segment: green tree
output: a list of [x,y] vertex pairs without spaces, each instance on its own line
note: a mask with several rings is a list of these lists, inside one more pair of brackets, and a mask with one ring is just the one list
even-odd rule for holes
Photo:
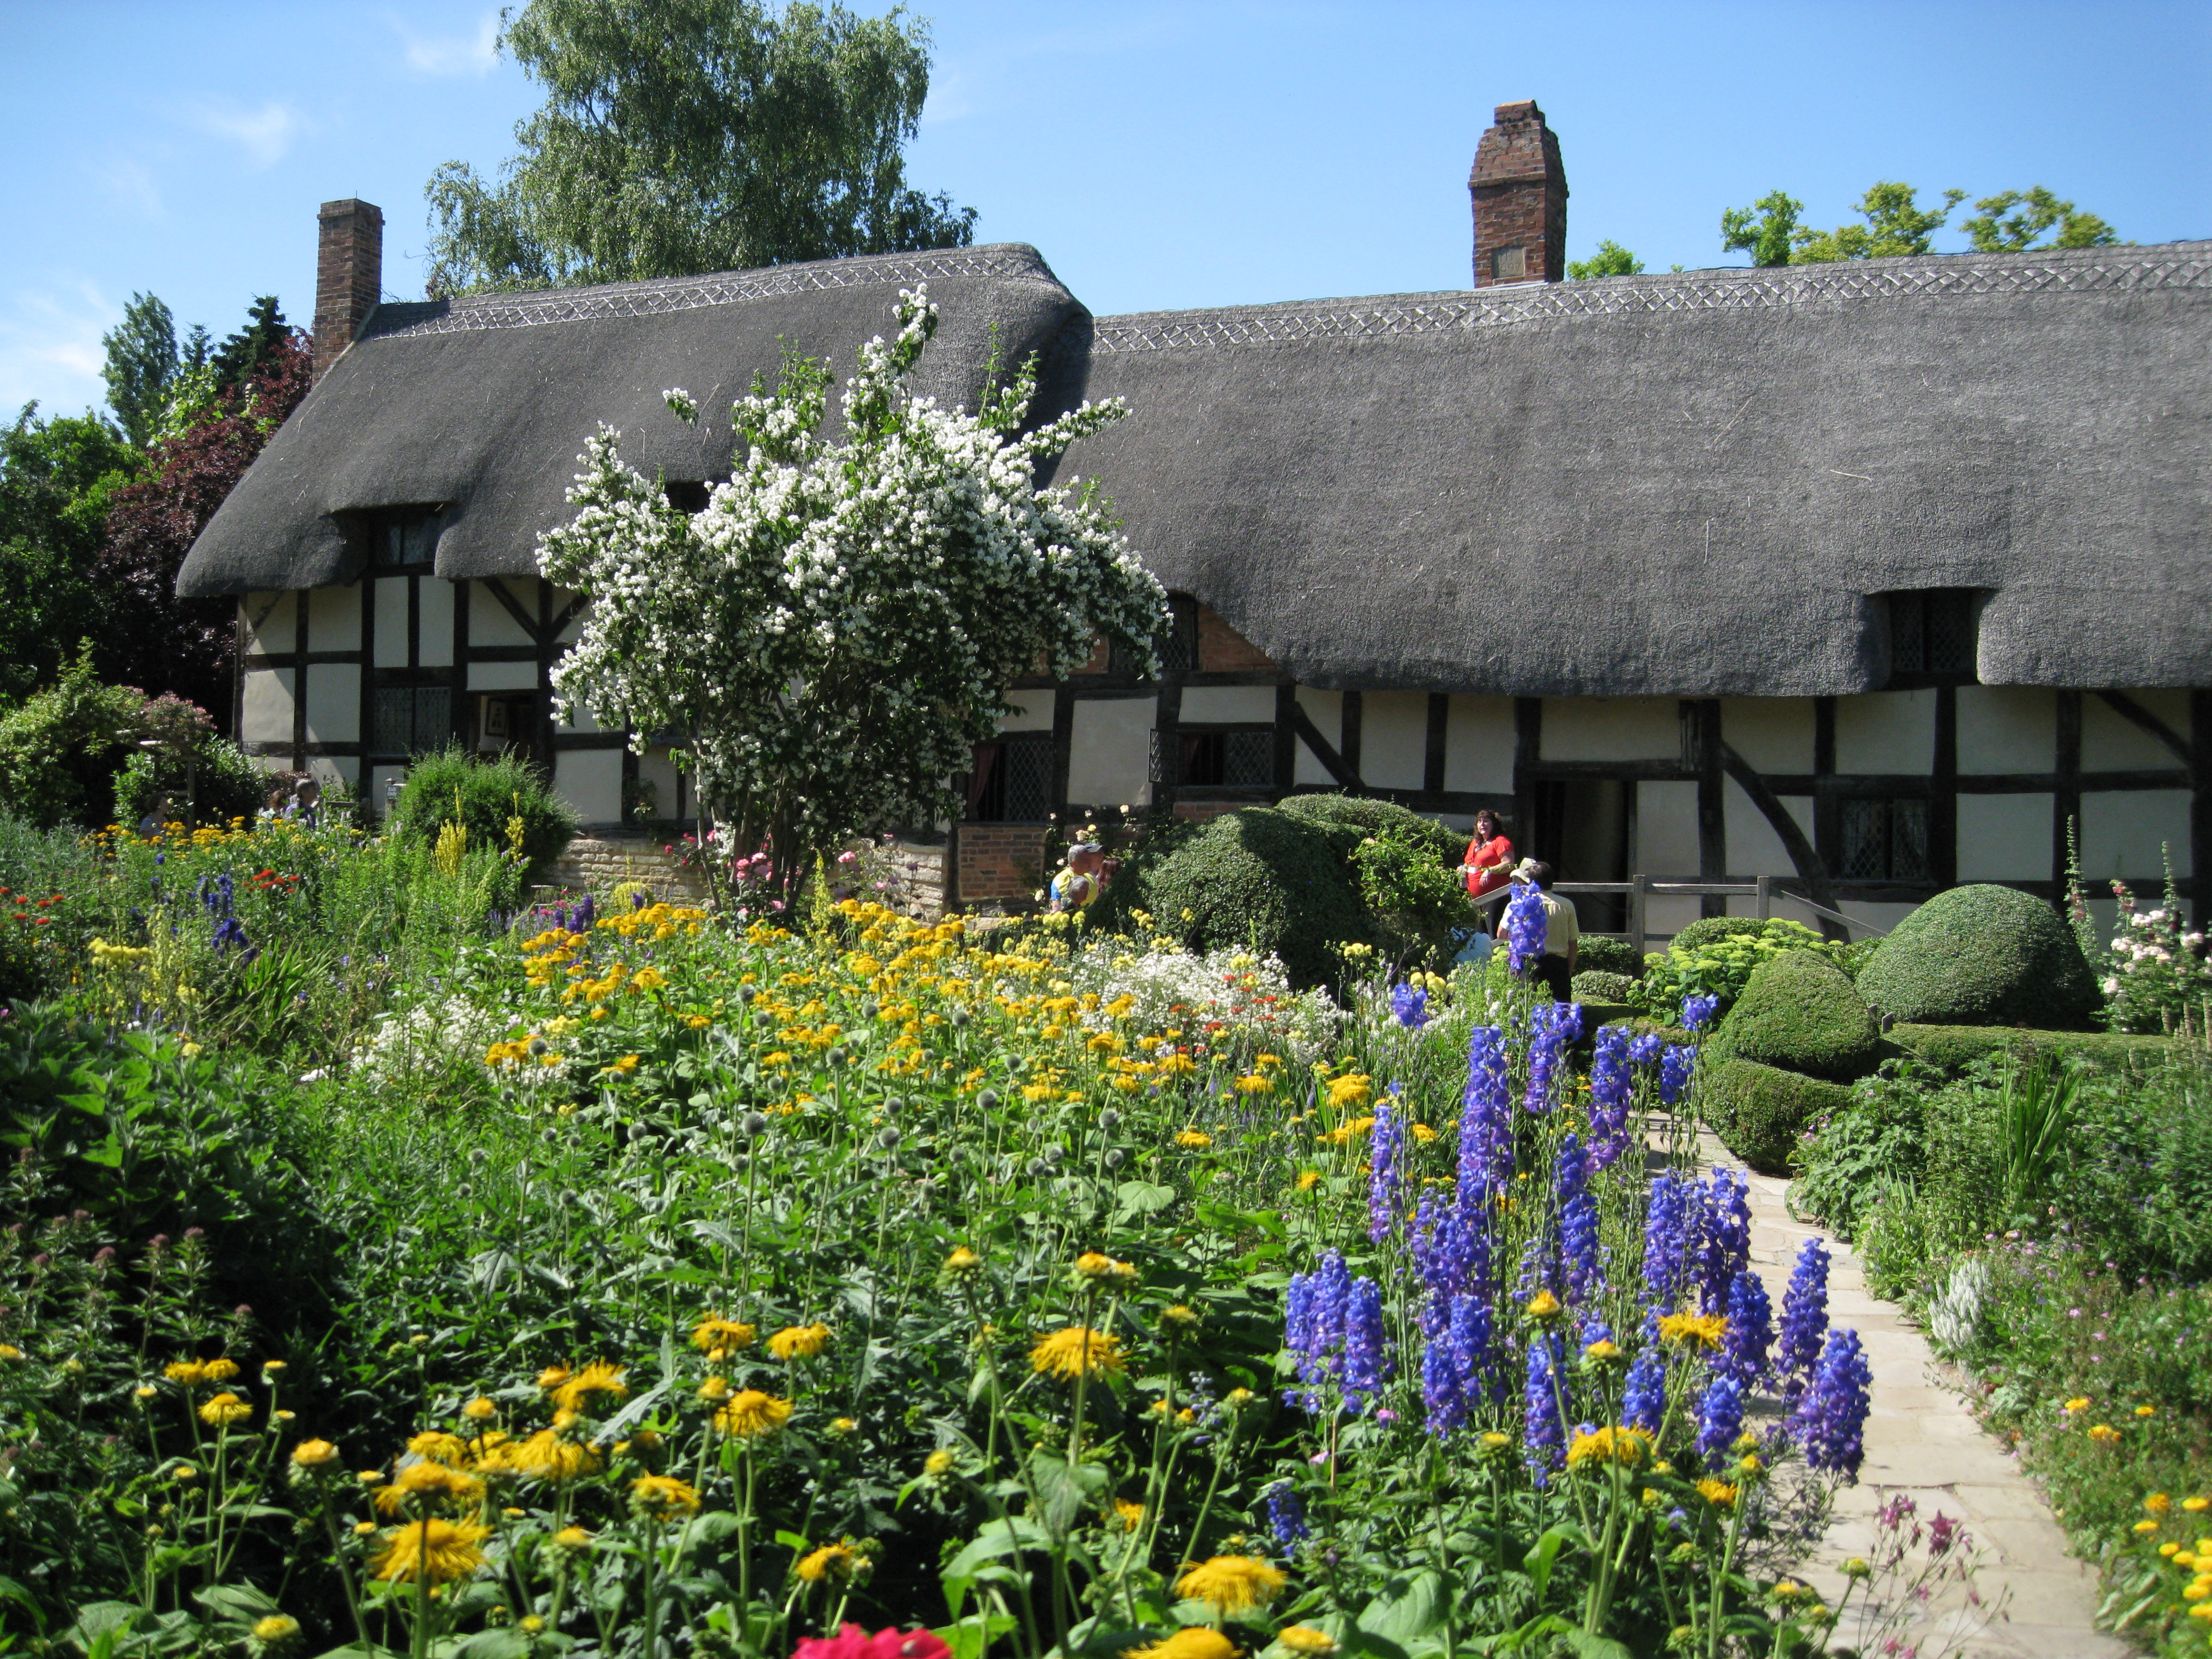
[[1792,240],[1797,232],[1803,204],[1778,189],[1757,201],[1752,207],[1725,210],[1721,221],[1724,251],[1747,251],[1756,267],[1778,267],[1790,263]]
[[[215,389],[221,393],[244,390],[270,364],[277,354],[280,342],[289,342],[292,335],[274,295],[261,295],[252,301],[245,327],[226,337],[215,350],[210,364],[214,373]],[[194,343],[204,348],[204,331]]]
[[0,430],[0,699],[18,700],[57,677],[70,644],[86,633],[104,634],[102,605],[90,574],[103,544],[111,497],[130,477],[137,459],[116,428],[95,414],[40,420],[34,404],[25,406],[13,423]]
[[[2008,191],[1975,202],[1979,216],[1963,222],[1961,227],[1979,252],[2024,252],[2039,247],[2079,248],[2113,245],[2118,240],[2112,228],[2096,215],[2079,211],[2072,202],[2061,200],[2039,184],[2025,192]],[[2058,233],[2047,242],[2039,243],[2037,238],[2055,228]]]
[[879,19],[795,0],[779,13],[756,0],[533,0],[504,25],[500,43],[547,92],[544,106],[516,127],[519,150],[491,185],[463,161],[442,164],[426,187],[432,221],[432,294],[625,281],[865,253],[967,245],[975,212],[905,185],[902,148],[914,135],[928,87],[927,28],[896,10]]
[[1916,187],[1897,181],[1878,181],[1866,192],[1854,210],[1868,222],[1863,226],[1844,225],[1826,232],[1802,228],[1794,233],[1793,264],[1926,254],[1931,252],[1935,233],[1942,228],[1966,192],[1957,189],[1945,191],[1941,210],[1923,210],[1917,205]]
[[1589,260],[1568,262],[1565,273],[1571,280],[1585,280],[1607,276],[1641,274],[1645,266],[1632,252],[1616,242],[1608,239],[1601,240],[1595,254]]
[[106,357],[102,374],[108,387],[107,400],[131,446],[143,449],[150,440],[161,416],[168,387],[180,368],[173,318],[167,305],[151,294],[134,293],[117,328],[101,337]]

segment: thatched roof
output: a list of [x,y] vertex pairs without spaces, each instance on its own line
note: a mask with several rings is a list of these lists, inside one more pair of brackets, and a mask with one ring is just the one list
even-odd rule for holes
[[1132,417],[1077,449],[1060,471],[1098,478],[1160,579],[1202,599],[1304,683],[1544,694],[1843,694],[1881,684],[1888,669],[1871,593],[1926,586],[1984,589],[1980,677],[1990,683],[2122,686],[2212,683],[2212,246],[2194,244],[1718,271],[1089,320],[1030,249],[1008,246],[432,307],[388,307],[288,424],[194,549],[180,587],[202,593],[332,580],[331,511],[437,500],[454,504],[438,568],[450,575],[528,570],[536,532],[559,518],[571,459],[596,419],[622,426],[641,464],[703,478],[727,465],[726,416],[705,441],[653,414],[663,386],[685,385],[710,412],[777,361],[776,335],[849,366],[856,343],[886,329],[896,288],[925,276],[945,314],[932,389],[972,401],[993,321],[1011,351],[1055,347],[1054,396],[1126,397]]

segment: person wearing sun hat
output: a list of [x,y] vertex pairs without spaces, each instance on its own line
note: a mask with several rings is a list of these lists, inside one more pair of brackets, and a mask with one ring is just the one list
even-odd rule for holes
[[1550,990],[1555,1001],[1572,1000],[1571,983],[1579,942],[1579,917],[1572,902],[1553,893],[1553,872],[1549,864],[1532,857],[1524,860],[1512,870],[1510,879],[1515,885],[1532,885],[1538,890],[1545,915],[1546,933],[1541,952],[1534,969],[1535,977]]

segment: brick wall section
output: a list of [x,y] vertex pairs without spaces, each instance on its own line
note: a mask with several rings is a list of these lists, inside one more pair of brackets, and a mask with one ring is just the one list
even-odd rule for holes
[[[1513,280],[1557,282],[1565,277],[1567,187],[1558,141],[1533,100],[1496,106],[1494,125],[1481,138],[1469,181],[1474,217],[1474,278],[1476,288]],[[1494,253],[1522,249],[1522,269],[1517,273],[1498,270]]]
[[1277,665],[1210,608],[1201,605],[1198,613],[1198,653],[1200,672],[1209,673],[1277,673]]
[[963,908],[986,902],[1028,903],[1044,882],[1043,859],[1047,828],[1041,825],[963,823],[957,830],[957,895]]
[[657,897],[672,902],[696,902],[704,896],[703,886],[665,849],[666,843],[643,838],[579,837],[571,842],[550,871],[550,884],[575,890],[588,890],[603,900],[612,888],[624,881],[640,880],[649,884]]
[[1179,801],[1173,807],[1173,813],[1177,819],[1198,823],[1204,823],[1227,813],[1256,803],[1230,801]]
[[315,374],[319,379],[353,341],[360,327],[380,298],[382,215],[380,208],[356,198],[324,203],[319,212],[318,268],[313,336]]

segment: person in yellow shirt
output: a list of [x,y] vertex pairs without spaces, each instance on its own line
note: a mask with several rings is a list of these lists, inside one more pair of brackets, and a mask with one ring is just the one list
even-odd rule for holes
[[1064,868],[1054,875],[1049,885],[1049,909],[1056,913],[1081,909],[1099,896],[1106,884],[1106,863],[1103,848],[1098,842],[1086,842],[1073,843],[1068,850]]
[[1572,1000],[1571,981],[1578,953],[1579,918],[1572,901],[1555,896],[1552,890],[1554,874],[1548,863],[1532,858],[1524,860],[1510,874],[1513,884],[1534,885],[1539,891],[1546,918],[1546,933],[1541,953],[1534,967],[1534,976],[1548,988],[1555,1002]]

